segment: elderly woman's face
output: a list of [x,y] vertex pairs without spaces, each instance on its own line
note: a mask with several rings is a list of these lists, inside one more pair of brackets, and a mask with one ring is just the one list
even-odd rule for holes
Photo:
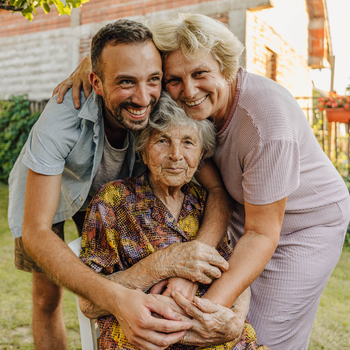
[[153,181],[162,186],[177,187],[189,182],[197,169],[199,163],[203,152],[198,132],[192,128],[185,126],[179,126],[171,129],[166,132],[153,131],[149,139],[143,154],[143,161],[148,167],[152,175]]
[[186,112],[192,119],[201,120],[211,117],[214,122],[219,122],[225,115],[227,111],[230,91],[227,80],[221,72],[219,64],[212,54],[200,51],[196,57],[189,62],[179,49],[170,55],[164,62],[164,80],[166,90],[171,96]]

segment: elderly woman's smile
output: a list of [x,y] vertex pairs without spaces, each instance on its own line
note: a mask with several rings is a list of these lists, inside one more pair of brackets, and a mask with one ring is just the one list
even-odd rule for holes
[[177,189],[190,181],[194,174],[197,168],[203,153],[198,131],[187,126],[180,126],[169,129],[165,132],[154,130],[149,139],[143,154],[143,158],[144,162],[148,167],[150,171],[150,181],[157,186],[161,186],[165,191],[167,187],[176,187]]

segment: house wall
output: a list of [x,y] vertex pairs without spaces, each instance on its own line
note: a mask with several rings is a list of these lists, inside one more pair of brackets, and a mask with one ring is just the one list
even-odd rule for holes
[[[50,98],[52,91],[57,84],[70,75],[81,59],[89,53],[92,36],[104,25],[118,18],[126,17],[143,22],[165,18],[180,11],[206,14],[230,25],[236,32],[245,33],[246,57],[242,62],[250,72],[265,75],[266,68],[266,47],[278,54],[276,80],[290,90],[294,96],[310,95],[309,67],[307,65],[308,39],[308,19],[304,0],[273,0],[274,6],[263,10],[246,11],[244,6],[252,8],[256,4],[269,4],[271,1],[253,0],[246,1],[236,0],[221,0],[217,1],[197,0],[91,0],[78,9],[73,9],[72,16],[58,16],[55,8],[47,15],[38,7],[38,14],[31,23],[20,14],[0,11],[0,97],[6,99],[12,94],[28,94],[30,99],[39,101]],[[232,14],[238,8],[242,11],[241,22],[237,28],[237,17]]]
[[306,96],[311,96],[312,86],[309,74],[310,70],[308,63],[308,16],[304,0],[276,0],[273,8],[257,11],[247,11],[246,28],[246,67],[248,71],[259,74],[265,75],[266,71],[267,50],[271,50],[277,54],[277,62],[276,81],[287,88],[295,97]]
[[209,15],[227,23],[229,10],[233,0],[210,1],[204,0],[138,0],[134,1],[126,0],[91,0],[81,7],[72,11],[72,16],[58,16],[56,9],[52,6],[50,14],[45,15],[41,8],[37,8],[38,14],[31,23],[19,13],[14,14],[0,9],[0,98],[6,99],[13,94],[29,94],[29,99],[38,101],[50,98],[54,87],[64,79],[70,75],[81,59],[89,53],[91,38],[104,25],[119,18],[126,17],[143,22],[162,18],[178,12],[180,7],[182,12],[194,12]]

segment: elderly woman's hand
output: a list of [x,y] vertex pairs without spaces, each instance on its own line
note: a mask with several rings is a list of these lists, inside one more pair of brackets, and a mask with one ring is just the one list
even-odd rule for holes
[[173,277],[181,277],[191,281],[206,284],[210,284],[212,280],[211,276],[215,278],[219,278],[222,271],[226,271],[228,268],[228,262],[218,253],[216,249],[198,241],[194,240],[186,243],[176,243],[172,244],[166,248],[158,251],[150,256],[153,261],[152,268],[155,273],[159,274],[162,280]]
[[197,292],[199,285],[197,282],[193,282],[183,278],[175,277],[176,278],[171,278],[167,280],[160,282],[151,288],[150,294],[161,294],[164,296],[171,297],[171,293],[174,291],[177,291],[184,296],[188,300],[192,301]]
[[[229,341],[235,340],[238,342],[244,327],[244,321],[245,317],[242,318],[240,313],[236,313],[231,310],[221,305],[212,303],[208,299],[195,297],[192,303],[177,292],[173,292],[172,295],[177,304],[190,316],[192,317],[193,328],[187,331],[181,342],[182,344],[202,347],[214,344],[220,344]],[[188,320],[187,316],[182,316],[182,320],[184,321]]]
[[184,310],[180,307],[172,297],[161,295],[163,294],[152,294],[153,297],[157,300],[170,307],[172,310],[180,315],[188,317],[188,316]]

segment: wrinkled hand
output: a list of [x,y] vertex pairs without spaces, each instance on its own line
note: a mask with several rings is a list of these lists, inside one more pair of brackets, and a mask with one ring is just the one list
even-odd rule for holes
[[57,85],[53,91],[52,98],[57,92],[58,94],[57,99],[57,103],[61,103],[67,90],[71,87],[74,89],[72,90],[74,105],[76,109],[80,108],[81,101],[80,100],[80,91],[82,86],[83,88],[86,100],[91,93],[92,89],[89,78],[92,69],[91,66],[91,59],[89,55],[88,57],[84,58],[73,73],[66,79],[58,85]]
[[[185,331],[192,327],[191,323],[187,321],[181,321],[181,316],[175,312],[167,305],[163,302],[159,300],[152,295],[148,295],[139,290],[128,290],[127,295],[121,296],[118,300],[117,311],[113,313],[118,320],[126,336],[130,343],[140,349],[153,350],[159,350],[164,349],[170,345],[179,341],[184,336]],[[154,317],[152,313],[162,316],[162,319]]]
[[159,301],[169,306],[172,310],[180,315],[184,316],[188,316],[184,310],[178,305],[172,297],[161,295],[163,294],[154,294],[153,297]]
[[206,284],[210,284],[212,280],[209,276],[216,278],[221,277],[221,271],[226,271],[228,268],[228,262],[218,253],[216,249],[201,242],[196,240],[184,243],[174,243],[164,249],[160,250],[153,254],[153,270],[160,274],[160,281],[172,277],[180,277],[195,282]]
[[170,298],[173,291],[177,291],[184,296],[188,300],[192,301],[197,292],[199,286],[197,282],[193,282],[183,278],[175,277],[176,278],[171,278],[167,280],[160,282],[151,288],[150,293],[153,294],[161,294]]
[[[232,310],[218,304],[214,304],[207,299],[195,297],[193,303],[186,299],[179,292],[173,292],[172,295],[177,304],[184,309],[187,314],[193,318],[192,320],[193,328],[187,331],[184,337],[181,341],[182,344],[201,347],[208,346],[212,344],[220,344],[229,341],[235,340],[238,342],[244,327],[244,318],[242,319],[240,314],[236,314]],[[184,316],[182,316],[183,321],[188,319]]]

